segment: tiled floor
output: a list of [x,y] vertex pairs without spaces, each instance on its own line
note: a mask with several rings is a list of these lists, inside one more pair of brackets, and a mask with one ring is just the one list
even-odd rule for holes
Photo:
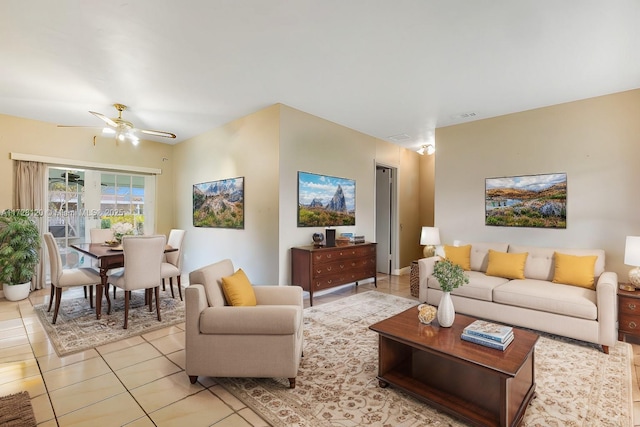
[[[39,426],[64,426],[81,425],[104,426],[213,426],[220,427],[267,426],[259,416],[209,378],[200,377],[198,382],[192,385],[184,371],[184,324],[173,326],[141,336],[95,348],[84,352],[64,357],[57,356],[33,309],[33,305],[48,301],[48,291],[39,291],[32,294],[28,300],[12,302],[0,298],[0,396],[28,390]],[[380,276],[377,291],[410,297],[408,276]],[[374,289],[373,284],[362,284],[357,287],[350,285],[338,288],[328,293],[314,295],[314,306],[356,293]],[[65,298],[82,289],[75,288],[65,291]]]
[[[263,426],[267,425],[258,415],[215,383],[213,379],[200,377],[198,383],[191,385],[184,371],[184,325],[170,327],[141,336],[95,348],[84,352],[60,358],[56,354],[31,305],[48,301],[48,292],[40,291],[32,294],[29,300],[10,302],[0,298],[0,396],[25,390],[29,392],[37,421],[39,426],[63,426],[80,425],[103,426],[209,426],[222,427]],[[410,298],[409,276],[388,276],[380,275],[377,290],[372,284],[348,285],[314,296],[314,305],[323,304],[355,293],[374,290]],[[640,373],[640,343],[633,343],[636,369],[633,388],[635,420],[640,420],[640,389],[637,384]],[[76,288],[66,292],[83,292]]]

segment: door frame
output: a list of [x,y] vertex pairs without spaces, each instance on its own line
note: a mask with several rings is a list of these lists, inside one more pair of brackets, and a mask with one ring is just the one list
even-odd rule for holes
[[[377,168],[380,167],[392,170],[391,194],[390,207],[391,215],[389,228],[391,232],[390,244],[391,260],[390,275],[400,275],[402,270],[398,268],[399,262],[399,254],[398,252],[400,231],[398,209],[398,167],[380,162],[374,161],[373,174],[374,172],[374,181],[377,185]],[[374,224],[376,224],[378,214],[377,197],[376,191],[374,187]],[[375,226],[376,241],[378,240],[377,232],[378,234],[377,226]]]

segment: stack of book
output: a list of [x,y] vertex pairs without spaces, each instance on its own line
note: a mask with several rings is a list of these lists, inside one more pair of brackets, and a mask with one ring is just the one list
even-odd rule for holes
[[461,338],[464,340],[496,349],[504,351],[513,340],[514,336],[512,327],[493,323],[481,320],[476,320],[464,329]]

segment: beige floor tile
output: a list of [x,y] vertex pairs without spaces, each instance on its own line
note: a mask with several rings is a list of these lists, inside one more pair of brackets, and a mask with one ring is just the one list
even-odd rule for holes
[[153,341],[160,338],[183,331],[184,330],[174,326],[169,326],[171,327],[164,328],[142,335],[143,338],[148,341]]
[[127,393],[122,393],[117,395],[70,413],[58,418],[60,427],[77,426],[99,426],[101,427],[122,426],[139,419],[145,415],[132,397]]
[[39,368],[35,359],[27,359],[29,360],[4,363],[0,364],[0,385],[35,376],[40,374]]
[[156,426],[151,419],[147,416],[140,418],[130,423],[125,424],[126,427],[154,427]]
[[246,405],[219,385],[216,385],[209,388],[210,391],[212,392],[235,411],[238,411],[246,407]]
[[33,352],[30,344],[25,344],[23,345],[5,348],[0,348],[0,365],[7,363],[23,361],[34,358]]
[[168,427],[178,427],[187,426],[191,427],[210,426],[231,415],[234,412],[218,398],[207,390],[204,390],[196,394],[187,397],[150,414],[151,419],[159,426]]
[[250,423],[239,415],[235,413],[231,415],[214,424],[213,423],[213,427],[253,427]]
[[11,315],[15,317],[4,318],[0,318],[0,330],[10,329],[17,328],[25,328],[22,320],[20,317],[19,310],[14,312],[2,312],[1,314],[6,315],[4,316]]
[[53,345],[49,340],[44,341],[30,343],[33,351],[33,354],[37,357],[43,356],[49,354],[55,354],[55,349]]
[[161,356],[117,371],[115,372],[127,389],[133,389],[169,375],[182,371],[182,369],[165,357]]
[[39,423],[37,427],[58,427],[58,424],[56,420],[52,420],[41,423]]
[[137,388],[130,391],[142,408],[148,413],[150,413],[201,391],[205,388],[198,383],[194,384],[190,384],[188,377],[184,372],[179,372],[157,380]]
[[102,358],[93,358],[85,360],[42,373],[43,377],[49,391],[52,391],[96,377],[112,372],[110,368]]
[[635,425],[638,425],[638,423],[640,419],[640,402],[634,402],[633,409],[633,418]]
[[173,334],[151,341],[151,344],[163,354],[168,354],[184,349],[185,345],[185,332],[181,331],[181,332]]
[[256,427],[271,427],[268,423],[252,410],[249,408],[245,408],[237,412],[241,417],[249,422],[251,426]]
[[28,392],[31,398],[48,393],[41,375],[39,374],[30,377],[18,379],[17,380],[0,385],[0,396],[17,393],[24,391]]
[[55,369],[89,359],[99,357],[99,355],[95,349],[91,349],[85,351],[66,356],[61,357],[54,353],[44,356],[42,356],[37,359],[42,373]]
[[[113,373],[109,373],[102,376],[94,378],[78,383],[50,392],[50,395],[53,407],[58,417],[96,403],[103,401],[126,391],[124,387],[118,379]],[[115,414],[114,408],[120,408],[117,406],[111,407],[111,412]],[[132,421],[138,417],[131,418]]]
[[144,343],[146,341],[140,336],[136,336],[131,338],[103,345],[95,348],[101,355],[105,355],[114,352],[125,349]]
[[31,403],[34,415],[37,423],[42,423],[51,420],[55,420],[55,415],[48,395],[44,394],[43,395],[31,398]]
[[28,337],[25,333],[25,335],[19,335],[17,336],[0,339],[0,348],[8,348],[31,343],[30,342]]
[[161,353],[148,343],[144,342],[143,343],[130,347],[119,350],[103,355],[103,357],[109,365],[114,371],[130,366],[161,356]]
[[179,350],[181,351],[177,351],[170,354],[167,354],[166,357],[168,358],[174,363],[184,370],[186,366],[185,352],[184,349]]
[[11,328],[5,329],[0,329],[0,341],[9,338],[24,336],[26,337],[27,335],[26,329],[22,326],[20,327]]

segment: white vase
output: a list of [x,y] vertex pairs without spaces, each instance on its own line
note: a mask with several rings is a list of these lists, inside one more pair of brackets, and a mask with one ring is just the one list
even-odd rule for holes
[[441,327],[450,327],[454,322],[455,316],[455,312],[453,304],[451,297],[450,292],[443,292],[437,311],[437,316],[438,322]]
[[3,293],[5,298],[10,301],[17,301],[22,300],[28,297],[30,290],[31,282],[27,282],[21,284],[11,285],[3,284]]

